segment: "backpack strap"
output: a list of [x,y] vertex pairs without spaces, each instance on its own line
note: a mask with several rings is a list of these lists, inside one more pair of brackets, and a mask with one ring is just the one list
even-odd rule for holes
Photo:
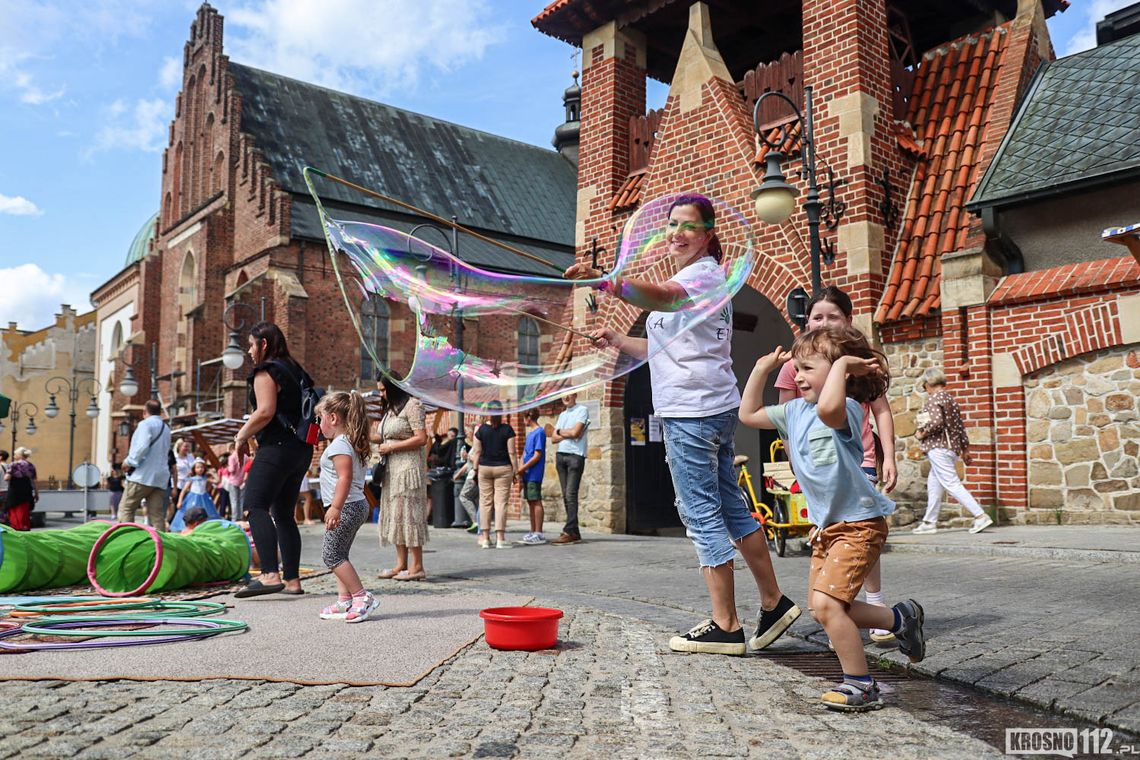
[[[305,378],[303,370],[300,379],[295,375],[286,362],[278,359],[274,359],[269,362],[280,367],[284,372],[294,383],[297,386],[301,402],[303,402],[305,387]],[[291,423],[282,411],[279,403],[276,407],[275,417],[280,424],[287,430],[295,436],[297,432],[297,424]],[[300,411],[298,408],[298,424],[300,420]]]

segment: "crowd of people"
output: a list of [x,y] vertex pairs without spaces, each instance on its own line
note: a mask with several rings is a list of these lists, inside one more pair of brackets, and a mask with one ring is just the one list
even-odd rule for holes
[[[649,313],[645,339],[601,327],[590,338],[600,347],[613,347],[648,362],[679,514],[694,548],[711,606],[711,617],[668,642],[674,651],[736,655],[765,648],[786,632],[802,611],[778,582],[763,528],[752,515],[736,482],[734,440],[738,424],[778,431],[804,494],[812,527],[807,597],[808,612],[823,626],[843,668],[843,680],[820,696],[827,708],[856,712],[882,706],[880,689],[868,672],[859,629],[869,629],[874,640],[898,639],[899,649],[916,663],[925,657],[924,609],[912,598],[887,606],[880,567],[896,480],[894,419],[885,395],[890,382],[887,360],[853,324],[852,301],[835,286],[819,290],[810,303],[805,328],[786,351],[780,347],[758,359],[741,393],[732,368],[730,318],[694,319],[689,305],[724,286],[723,255],[711,201],[697,194],[678,197],[669,210],[665,238],[675,274],[664,283],[604,273],[583,262],[565,272]],[[209,518],[247,519],[261,574],[235,593],[238,599],[274,593],[303,594],[300,577],[301,534],[294,514],[299,495],[305,496],[304,521],[312,524],[316,498],[323,506],[323,561],[336,577],[338,600],[320,611],[321,619],[363,622],[380,606],[348,557],[355,536],[374,512],[365,488],[374,489],[380,546],[394,546],[395,562],[378,577],[400,581],[425,581],[424,546],[429,540],[428,482],[454,489],[454,527],[474,531],[483,550],[540,545],[570,546],[580,542],[579,491],[587,459],[590,416],[574,394],[567,394],[555,425],[543,426],[537,409],[524,412],[525,442],[519,447],[514,428],[493,401],[463,446],[457,428],[429,437],[423,403],[384,375],[376,380],[382,415],[370,421],[364,397],[355,391],[328,393],[312,407],[314,380],[289,353],[286,337],[274,323],[255,324],[249,339],[248,417],[222,459],[173,438],[157,400],[148,401],[126,457],[107,477],[112,509],[120,521],[134,521],[140,509],[158,530],[188,531]],[[946,390],[946,379],[937,368],[926,370],[921,388],[928,394],[916,434],[930,462],[928,511],[914,533],[934,533],[943,492],[949,492],[975,517],[971,533],[993,524],[959,480],[956,464],[971,457],[959,409]],[[20,447],[12,455],[0,450],[4,521],[24,531],[37,496],[31,450]],[[557,538],[546,539],[543,484],[549,445],[557,445],[554,462],[567,519]],[[734,569],[738,554],[748,567],[762,603],[754,634],[748,638],[737,613]],[[507,507],[516,488],[528,511],[529,529],[517,543],[507,541]],[[780,403],[764,405],[764,390],[773,372]],[[311,471],[317,427],[328,443]]]

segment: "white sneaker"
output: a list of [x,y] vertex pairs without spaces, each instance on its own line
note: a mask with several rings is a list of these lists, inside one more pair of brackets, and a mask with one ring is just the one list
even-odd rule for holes
[[937,524],[923,521],[911,531],[914,534],[933,534],[937,532]]
[[478,544],[481,549],[488,549],[492,548],[491,542],[486,539],[481,539]]
[[498,540],[495,545],[495,549],[508,549],[512,548],[509,542],[503,540]]
[[969,533],[974,534],[981,532],[993,524],[993,520],[987,514],[982,514],[974,520],[969,532]]
[[530,533],[523,537],[520,543],[529,546],[541,545],[547,543],[543,533]]

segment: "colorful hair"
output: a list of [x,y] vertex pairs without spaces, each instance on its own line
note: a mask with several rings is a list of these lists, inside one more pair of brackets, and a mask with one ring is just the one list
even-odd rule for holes
[[812,310],[818,303],[826,301],[838,307],[847,319],[850,320],[853,313],[853,305],[851,299],[844,291],[837,287],[833,286],[827,286],[818,291],[809,301],[806,313],[810,316]]
[[360,460],[361,464],[365,464],[370,454],[369,420],[365,402],[362,396],[356,392],[335,391],[327,393],[319,402],[316,409],[317,416],[325,412],[334,414],[342,421],[350,444]]
[[674,209],[681,206],[692,206],[697,209],[706,228],[710,234],[707,250],[718,264],[722,262],[724,255],[722,247],[715,231],[715,211],[711,201],[704,195],[693,193],[680,195],[669,207],[668,214],[671,214]]
[[873,348],[863,334],[854,327],[840,328],[821,328],[799,336],[792,345],[791,354],[794,359],[802,359],[812,356],[822,356],[833,363],[844,355],[866,359],[873,358],[878,360],[884,372],[865,376],[849,376],[846,381],[846,395],[862,403],[867,403],[885,394],[889,385],[889,376],[886,372],[888,364],[886,355]]

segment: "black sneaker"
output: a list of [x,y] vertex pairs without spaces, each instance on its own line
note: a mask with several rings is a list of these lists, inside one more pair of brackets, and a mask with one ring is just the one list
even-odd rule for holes
[[916,600],[911,599],[894,605],[893,609],[898,612],[902,620],[902,629],[894,634],[899,643],[899,651],[908,656],[909,660],[916,663],[922,661],[925,656],[925,641],[923,629],[924,613],[922,606]]
[[685,634],[672,637],[669,642],[670,649],[679,652],[709,653],[742,656],[746,653],[745,636],[742,628],[732,632],[726,632],[710,619],[702,622]]
[[774,610],[762,610],[758,618],[756,633],[748,642],[749,646],[755,650],[763,649],[779,638],[801,614],[800,608],[786,596],[782,596]]

